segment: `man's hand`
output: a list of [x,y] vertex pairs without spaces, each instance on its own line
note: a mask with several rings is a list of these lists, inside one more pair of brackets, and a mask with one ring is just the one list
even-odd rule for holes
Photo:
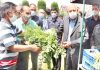
[[33,52],[39,53],[41,50],[41,48],[34,44],[35,45],[31,45],[30,48],[30,50]]
[[23,42],[27,45],[30,45],[30,42],[27,41]]
[[67,41],[68,42],[63,42],[62,45],[63,48],[67,48],[71,47],[71,42]]
[[92,44],[91,49],[94,49],[96,47],[93,45]]

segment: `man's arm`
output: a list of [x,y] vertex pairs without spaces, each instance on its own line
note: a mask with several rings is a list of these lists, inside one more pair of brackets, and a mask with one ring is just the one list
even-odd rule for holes
[[31,51],[39,53],[40,52],[40,48],[35,45],[16,45],[8,47],[8,50],[10,50],[14,52],[22,52],[30,50]]
[[13,51],[14,52],[21,52],[25,51],[30,50],[34,52],[39,52],[40,50],[40,48],[35,45],[17,45],[16,42],[16,38],[13,34],[11,28],[9,28],[5,26],[3,26],[0,30],[0,35],[1,33],[0,37],[0,41],[3,42],[4,47],[5,47],[9,50]]

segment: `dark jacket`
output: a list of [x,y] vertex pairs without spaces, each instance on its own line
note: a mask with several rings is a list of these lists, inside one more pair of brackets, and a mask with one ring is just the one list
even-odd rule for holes
[[97,24],[94,28],[94,29],[91,39],[91,45],[95,47],[92,48],[97,48],[95,49],[100,48],[100,24]]
[[55,28],[57,32],[57,37],[58,43],[60,43],[62,38],[62,33],[63,29],[62,31],[63,27],[63,20],[62,19],[58,17],[54,19],[50,16],[47,21],[49,30],[51,28]]
[[31,19],[36,22],[39,20],[39,17],[35,15],[36,16],[31,16]]
[[89,36],[88,43],[89,50],[90,49],[92,44],[91,43],[91,38],[95,25],[99,24],[100,22],[100,21],[99,17],[97,21],[94,20],[93,16],[90,17],[85,20],[85,22],[88,32]]

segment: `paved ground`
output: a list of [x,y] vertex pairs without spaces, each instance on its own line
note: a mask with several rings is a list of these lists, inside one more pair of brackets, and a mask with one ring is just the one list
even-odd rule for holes
[[[47,64],[45,63],[43,63],[41,67],[42,69],[40,70],[49,70],[47,68]],[[31,60],[31,56],[29,54],[29,69],[27,70],[31,70],[32,66]],[[62,70],[64,70],[64,56],[62,56],[61,69]],[[51,64],[51,66],[52,66],[52,65]]]

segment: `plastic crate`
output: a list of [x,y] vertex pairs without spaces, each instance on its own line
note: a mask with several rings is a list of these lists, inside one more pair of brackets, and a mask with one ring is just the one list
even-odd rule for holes
[[100,52],[100,50],[94,49],[86,49],[84,50],[83,51],[83,55],[82,62],[82,66],[87,70],[96,70],[93,66],[93,65],[95,61],[94,57],[95,55],[94,51],[95,52]]

